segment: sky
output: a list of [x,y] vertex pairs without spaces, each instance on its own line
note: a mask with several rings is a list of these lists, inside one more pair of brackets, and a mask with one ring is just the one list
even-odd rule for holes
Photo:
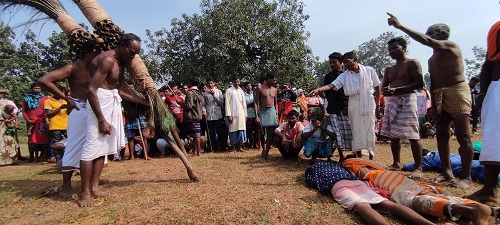
[[[417,1],[405,0],[384,0],[380,1],[366,0],[303,0],[305,5],[304,12],[311,17],[306,22],[306,30],[311,34],[307,42],[314,54],[322,60],[326,60],[329,54],[336,51],[342,53],[356,49],[361,44],[377,37],[384,32],[393,31],[398,35],[404,35],[401,31],[387,25],[387,12],[397,16],[402,25],[417,31],[425,32],[430,25],[437,23],[445,23],[451,28],[450,40],[458,44],[462,51],[463,57],[473,59],[472,47],[476,46],[486,48],[486,36],[491,25],[500,20],[500,2],[491,0],[421,0]],[[200,12],[199,0],[144,0],[140,1],[124,0],[101,0],[100,2],[104,9],[112,18],[114,22],[127,32],[135,33],[145,39],[145,29],[155,31],[165,28],[170,29],[170,23],[173,18],[180,18],[183,14],[192,15]],[[427,61],[433,50],[411,39],[408,48],[408,57],[417,59],[422,63],[423,72],[427,73]],[[60,31],[59,27],[54,23],[50,21],[44,24],[38,23],[30,27],[39,37],[39,41],[46,42],[52,31]],[[1,12],[0,20],[14,26],[26,20],[32,11],[22,10],[14,13]],[[84,22],[90,27],[88,23],[77,7],[68,0],[61,0],[70,15],[78,22]],[[18,28],[14,30],[18,36],[18,41],[22,39],[23,28]]]

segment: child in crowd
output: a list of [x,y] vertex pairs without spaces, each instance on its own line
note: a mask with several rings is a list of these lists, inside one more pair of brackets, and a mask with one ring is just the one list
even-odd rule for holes
[[302,136],[303,140],[305,140],[304,149],[304,155],[308,158],[312,156],[312,159],[315,160],[319,157],[326,158],[330,161],[332,156],[332,144],[331,140],[335,140],[336,136],[330,123],[324,120],[325,115],[323,110],[318,107],[310,109],[309,114],[310,122],[305,127]]

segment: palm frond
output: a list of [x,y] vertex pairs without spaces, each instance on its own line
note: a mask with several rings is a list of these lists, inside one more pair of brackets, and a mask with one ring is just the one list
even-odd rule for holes
[[[41,20],[40,18],[44,18],[48,19],[48,18],[56,20],[61,14],[68,14],[64,8],[61,3],[57,0],[0,0],[0,7],[2,11],[6,11],[10,9],[17,8],[30,8],[35,11],[34,16],[29,19],[29,21],[34,22]],[[24,23],[27,24],[27,22]]]

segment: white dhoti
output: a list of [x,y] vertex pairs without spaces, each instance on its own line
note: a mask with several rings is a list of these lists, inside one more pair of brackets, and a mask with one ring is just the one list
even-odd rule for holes
[[481,126],[483,138],[483,142],[482,149],[479,160],[480,160],[481,164],[485,164],[492,163],[496,165],[500,164],[500,139],[498,135],[500,128],[500,81],[494,81],[489,85],[488,90],[483,103],[481,111]]
[[87,107],[91,107],[83,100],[73,99],[73,101],[80,110],[73,109],[68,117],[67,132],[67,142],[65,148],[64,155],[61,162],[61,168],[62,172],[70,171],[75,169],[79,169],[80,165],[80,161],[82,154],[83,149],[87,134],[87,120],[88,114]]
[[[360,98],[359,94],[349,96],[348,107],[348,114],[352,132],[352,151],[360,151],[365,149],[374,153],[375,151],[375,122],[374,107],[372,113],[361,114],[360,109]],[[372,97],[370,101],[374,101]]]
[[91,161],[99,157],[109,155],[115,154],[117,151],[125,146],[125,138],[121,108],[121,100],[117,89],[109,90],[100,88],[96,90],[99,104],[103,115],[105,119],[111,126],[112,130],[110,135],[100,134],[98,126],[98,122],[95,114],[89,104],[87,108],[88,113],[87,124],[87,133],[81,158],[82,161]]

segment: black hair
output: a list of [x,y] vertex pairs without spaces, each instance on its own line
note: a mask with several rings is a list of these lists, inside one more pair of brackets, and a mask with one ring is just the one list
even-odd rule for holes
[[300,113],[295,110],[290,110],[288,114],[287,113],[287,117],[289,117],[294,116],[298,118],[300,115]]
[[251,84],[251,82],[250,82],[246,81],[248,82],[243,82],[242,86],[245,87],[249,84]]
[[260,83],[261,83],[266,80],[266,75],[262,75],[261,77],[260,75],[259,82]]
[[189,83],[190,81],[191,85],[196,86],[198,86],[199,82],[199,80],[195,77],[190,77],[188,80]]
[[237,75],[233,75],[231,78],[231,81],[234,81],[239,79],[241,78]]
[[265,80],[272,78],[275,78],[276,76],[273,72],[269,72],[265,74]]
[[344,53],[344,55],[342,57],[342,59],[357,59],[357,55],[356,55],[355,51],[351,51]]
[[30,85],[30,89],[33,89],[35,87],[41,87],[41,85],[37,82],[35,82]]
[[207,80],[206,78],[206,83],[212,82],[216,83],[215,82],[213,78],[208,78]]
[[400,45],[405,51],[407,48],[407,41],[402,37],[397,37],[390,39],[387,44],[389,45],[393,43],[398,43],[398,45]]
[[141,42],[141,39],[136,35],[132,33],[127,33],[123,34],[119,41],[118,45],[127,47],[129,46],[131,42],[136,41]]
[[479,77],[475,76],[473,77],[472,78],[471,76],[470,81],[474,81],[472,80],[477,81],[479,82],[480,81]]
[[342,54],[338,52],[334,52],[332,53],[327,57],[330,59],[336,59],[338,61],[342,61]]

